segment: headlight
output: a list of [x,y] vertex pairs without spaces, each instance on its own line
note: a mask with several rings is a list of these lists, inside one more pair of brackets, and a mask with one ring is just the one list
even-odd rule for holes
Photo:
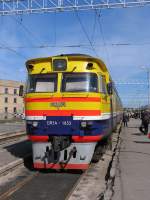
[[53,59],[53,71],[65,71],[67,67],[67,60],[66,59],[62,59],[56,58],[57,59]]
[[81,127],[84,128],[87,126],[87,122],[86,121],[82,121],[84,122],[81,122]]
[[38,122],[37,121],[33,121],[32,123],[33,127],[37,127],[38,126]]

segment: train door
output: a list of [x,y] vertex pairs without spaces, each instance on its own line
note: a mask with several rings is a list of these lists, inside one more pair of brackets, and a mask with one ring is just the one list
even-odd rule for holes
[[[101,109],[103,118],[108,125],[109,129],[111,128],[111,125],[110,120],[111,116],[110,109],[111,109],[110,104],[110,98],[107,91],[106,77],[105,76],[100,74],[99,77],[100,81],[100,85],[101,101]],[[110,130],[108,131],[110,132]]]
[[114,126],[114,120],[113,111],[114,113],[113,106],[113,95],[110,95],[110,108],[111,122],[111,130],[113,130]]
[[114,126],[114,93],[113,84],[111,80],[110,79],[108,84],[107,85],[107,89],[109,94],[109,98],[110,102],[109,100],[110,112],[110,126],[111,132],[113,130]]

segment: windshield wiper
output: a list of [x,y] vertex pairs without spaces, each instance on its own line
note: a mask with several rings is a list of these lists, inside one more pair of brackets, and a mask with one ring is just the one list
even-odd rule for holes
[[39,74],[41,74],[45,69],[46,68],[42,68]]

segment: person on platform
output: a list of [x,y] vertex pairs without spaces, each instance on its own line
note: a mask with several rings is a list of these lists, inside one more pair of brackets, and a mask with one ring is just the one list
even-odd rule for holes
[[140,128],[139,128],[141,132],[145,135],[149,134],[148,133],[148,128],[150,121],[150,113],[149,112],[145,110],[146,111],[142,111],[141,114],[141,124]]
[[129,121],[128,116],[124,111],[123,116],[123,121],[124,127],[127,127],[128,125],[128,119]]

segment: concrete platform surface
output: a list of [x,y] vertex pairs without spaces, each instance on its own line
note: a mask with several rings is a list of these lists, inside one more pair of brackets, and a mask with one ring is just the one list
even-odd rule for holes
[[140,125],[141,121],[139,120],[131,119],[129,123],[128,122],[128,127],[124,127],[122,130],[121,137],[121,144],[119,158],[118,157],[116,176],[114,184],[114,195],[112,199],[113,200],[150,200],[150,139],[149,139],[145,136],[141,134],[138,128]]

